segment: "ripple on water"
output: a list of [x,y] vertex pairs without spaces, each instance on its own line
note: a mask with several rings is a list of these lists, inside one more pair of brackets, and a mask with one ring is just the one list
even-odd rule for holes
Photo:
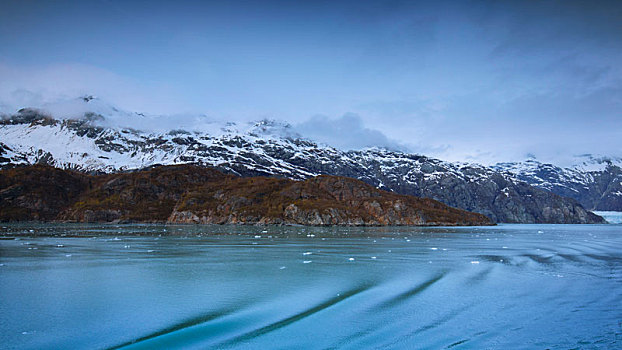
[[[289,348],[613,348],[622,340],[622,254],[620,229],[603,225],[508,225],[480,228],[364,228],[341,231],[324,228],[243,227],[129,226],[9,226],[0,233],[0,258],[2,289],[0,322],[3,326],[3,341],[8,348]],[[55,231],[55,238],[34,236]],[[158,233],[147,237],[143,232]],[[122,235],[135,230],[136,235]]]

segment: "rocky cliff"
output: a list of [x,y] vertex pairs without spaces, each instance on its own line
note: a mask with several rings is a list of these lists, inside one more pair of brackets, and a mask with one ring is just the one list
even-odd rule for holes
[[0,221],[38,220],[47,221],[52,220],[86,222],[151,222],[229,224],[281,224],[326,225],[486,225],[492,222],[483,215],[452,208],[434,200],[396,194],[377,189],[359,180],[334,176],[319,176],[300,181],[262,177],[237,177],[209,168],[190,165],[159,166],[132,172],[96,175],[88,175],[41,165],[0,170]]

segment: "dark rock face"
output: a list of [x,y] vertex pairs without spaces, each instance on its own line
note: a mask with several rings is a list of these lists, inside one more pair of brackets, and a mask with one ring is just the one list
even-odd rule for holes
[[[316,172],[356,178],[376,187],[402,194],[431,198],[454,207],[486,215],[496,222],[519,223],[605,223],[602,218],[586,210],[577,202],[517,180],[509,174],[504,174],[483,166],[469,165],[461,166],[426,157],[382,150],[345,152],[345,160],[342,154],[329,155],[323,154],[315,158],[305,158],[304,161],[294,160],[295,165],[309,172]],[[248,171],[242,166],[229,164],[227,170],[244,176],[267,175],[272,174],[259,172],[255,169]]]
[[517,178],[531,185],[554,193],[562,196],[574,199],[584,207],[592,210],[615,211],[622,211],[622,169],[610,161],[605,160],[601,170],[594,170],[582,171],[578,169],[560,167],[531,160],[523,163],[500,163],[495,167],[501,171],[507,171]]
[[321,176],[302,181],[261,177],[240,177],[224,174],[214,169],[188,165],[164,166],[154,167],[135,172],[98,175],[87,175],[40,165],[0,170],[0,192],[1,204],[0,221],[53,220],[88,222],[160,222],[181,223],[341,225],[487,225],[492,223],[485,216],[449,207],[436,201],[382,191],[355,179],[331,176]]

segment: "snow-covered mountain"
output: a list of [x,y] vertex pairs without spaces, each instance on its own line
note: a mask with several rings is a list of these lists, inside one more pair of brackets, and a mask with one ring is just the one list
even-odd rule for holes
[[[214,167],[243,176],[262,175],[301,179],[322,174],[346,176],[362,180],[379,188],[406,194],[432,198],[458,208],[482,213],[499,222],[525,222],[576,223],[601,222],[601,218],[589,213],[575,201],[555,195],[544,186],[540,189],[529,185],[508,167],[499,166],[495,168],[474,164],[447,162],[419,155],[374,148],[356,151],[344,151],[325,145],[320,145],[297,134],[288,124],[270,120],[241,124],[212,121],[205,117],[185,118],[181,127],[168,125],[173,119],[160,118],[125,112],[87,96],[71,102],[85,108],[70,108],[82,114],[64,117],[53,109],[23,109],[13,115],[5,116],[0,123],[0,167],[10,167],[22,164],[47,163],[58,167],[93,172],[110,172],[137,169],[158,164],[192,163]],[[165,126],[153,126],[157,121],[164,121]],[[94,109],[88,108],[95,102]]]
[[622,211],[622,158],[616,157],[596,156],[588,154],[575,157],[570,166],[562,167],[532,159],[521,162],[496,164],[493,168],[502,172],[507,172],[519,179],[539,188],[547,190],[562,196],[570,197],[578,201],[586,208],[591,210],[612,211]]

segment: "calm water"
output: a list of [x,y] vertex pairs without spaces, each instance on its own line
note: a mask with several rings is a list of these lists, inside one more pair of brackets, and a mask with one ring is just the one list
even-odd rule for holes
[[53,349],[254,348],[366,349],[385,348],[525,349],[622,348],[622,225],[508,225],[468,228],[306,228],[137,225],[133,226],[57,225],[21,225],[0,225],[0,348]]

